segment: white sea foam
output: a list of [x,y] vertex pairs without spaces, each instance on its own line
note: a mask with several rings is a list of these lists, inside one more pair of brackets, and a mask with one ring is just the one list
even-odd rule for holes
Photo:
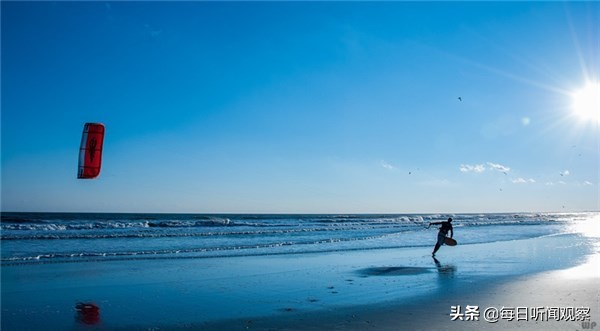
[[45,261],[71,261],[142,258],[170,258],[175,255],[179,257],[201,257],[258,254],[275,254],[417,246],[430,246],[435,240],[437,233],[434,226],[427,230],[422,226],[427,223],[444,220],[451,216],[454,220],[454,236],[462,244],[510,240],[543,236],[562,232],[572,221],[585,222],[599,213],[518,213],[514,214],[431,214],[399,215],[151,215],[137,214],[127,215],[79,214],[59,215],[45,214],[39,215],[3,214],[1,226],[2,263]]

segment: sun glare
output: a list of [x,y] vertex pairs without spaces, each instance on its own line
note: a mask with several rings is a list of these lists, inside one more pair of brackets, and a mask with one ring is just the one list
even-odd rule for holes
[[590,81],[581,89],[572,94],[572,109],[576,116],[583,120],[592,120],[600,123],[600,82],[594,82]]

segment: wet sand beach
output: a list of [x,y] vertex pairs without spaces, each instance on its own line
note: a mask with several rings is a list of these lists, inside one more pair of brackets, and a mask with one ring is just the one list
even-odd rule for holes
[[[318,253],[187,259],[153,259],[73,263],[7,264],[2,267],[2,330],[67,329],[125,329],[148,330],[207,329],[258,330],[281,329],[446,329],[493,328],[511,329],[518,326],[530,329],[547,328],[576,330],[581,321],[538,322],[532,321],[504,321],[489,323],[483,320],[484,309],[490,307],[590,307],[589,321],[599,321],[598,292],[598,238],[572,233],[528,239],[443,247],[434,260],[428,248],[379,249]],[[478,306],[481,314],[479,321],[451,321],[451,306],[458,305],[464,310],[468,306]],[[77,302],[93,302],[101,308],[98,319],[88,323],[74,308]]]

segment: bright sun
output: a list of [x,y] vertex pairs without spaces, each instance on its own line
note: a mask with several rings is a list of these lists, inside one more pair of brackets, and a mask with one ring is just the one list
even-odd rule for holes
[[571,94],[572,98],[572,110],[581,120],[592,120],[600,123],[600,82],[595,82],[589,81],[583,88]]

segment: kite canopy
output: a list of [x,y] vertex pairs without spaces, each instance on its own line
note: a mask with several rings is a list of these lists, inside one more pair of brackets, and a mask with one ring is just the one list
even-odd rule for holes
[[99,175],[101,167],[103,143],[105,128],[103,124],[97,123],[86,123],[84,126],[79,155],[78,178],[81,179],[91,179],[96,177]]

